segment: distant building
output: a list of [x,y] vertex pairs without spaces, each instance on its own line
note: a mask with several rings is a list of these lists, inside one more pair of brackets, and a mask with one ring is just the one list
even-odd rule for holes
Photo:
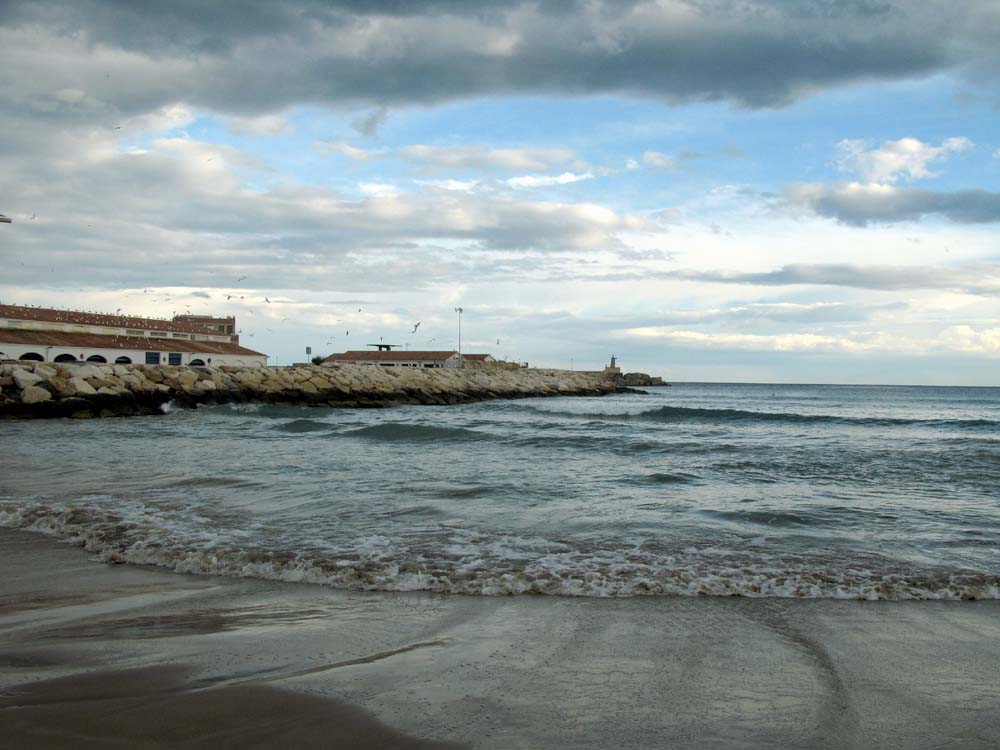
[[447,368],[462,368],[462,360],[457,351],[426,351],[380,350],[378,351],[348,351],[343,353],[330,355],[322,361],[324,365],[351,364],[378,365],[388,367]]
[[228,333],[191,322],[0,304],[0,359],[57,362],[85,361],[103,363],[138,364],[266,366],[267,355],[241,346],[233,341]]
[[175,315],[172,321],[180,323],[188,323],[205,327],[224,334],[228,334],[232,343],[239,343],[239,337],[236,331],[236,320],[234,316],[222,317],[203,315]]
[[497,363],[497,360],[492,355],[488,354],[463,354],[462,359],[468,364],[483,366]]

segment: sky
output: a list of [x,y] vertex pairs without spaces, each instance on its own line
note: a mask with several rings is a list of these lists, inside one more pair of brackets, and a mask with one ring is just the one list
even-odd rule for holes
[[615,354],[623,368],[683,381],[1000,385],[1000,4],[992,0],[619,0],[493,0],[195,1],[0,0],[0,212],[13,220],[0,226],[0,302],[163,317],[186,313],[236,315],[242,343],[284,364],[380,342],[420,349],[457,349],[461,317],[461,349],[542,366],[598,370]]

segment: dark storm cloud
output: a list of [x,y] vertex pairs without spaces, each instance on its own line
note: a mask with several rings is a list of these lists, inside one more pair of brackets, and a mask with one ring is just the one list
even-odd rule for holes
[[791,186],[786,192],[786,199],[791,203],[805,206],[818,214],[849,225],[862,226],[874,223],[889,223],[917,220],[929,215],[939,215],[958,223],[976,224],[1000,222],[1000,194],[979,189],[971,189],[949,192],[939,192],[917,188],[901,188],[879,185],[854,185],[839,187],[801,186]]
[[60,52],[38,61],[50,69],[37,78],[42,85],[56,78],[120,112],[135,113],[178,101],[233,114],[263,113],[303,103],[375,107],[431,103],[465,97],[542,93],[562,95],[629,94],[675,101],[729,100],[746,107],[780,106],[821,88],[854,82],[919,77],[961,67],[989,75],[996,70],[997,55],[990,23],[997,20],[989,2],[829,2],[822,0],[794,2],[675,0],[668,2],[463,2],[459,0],[372,2],[357,0],[219,3],[31,0],[4,3],[0,15],[12,57],[62,45]]

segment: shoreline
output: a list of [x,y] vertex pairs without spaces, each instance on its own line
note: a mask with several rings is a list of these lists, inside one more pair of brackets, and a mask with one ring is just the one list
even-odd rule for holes
[[336,738],[350,747],[475,748],[821,747],[930,746],[948,741],[964,747],[990,747],[1000,732],[1000,602],[904,602],[715,598],[580,599],[556,597],[481,597],[410,593],[358,593],[312,585],[170,573],[144,567],[95,563],[86,552],[32,532],[0,528],[0,555],[5,571],[0,593],[0,731],[17,747],[256,747],[327,746]]

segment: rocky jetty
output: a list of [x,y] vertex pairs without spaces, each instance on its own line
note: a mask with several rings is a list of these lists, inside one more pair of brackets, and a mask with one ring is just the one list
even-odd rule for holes
[[543,369],[506,369],[502,368],[444,369],[392,368],[358,365],[275,367],[200,367],[21,362],[0,364],[0,419],[65,417],[80,418],[162,414],[167,403],[184,409],[203,404],[240,403],[377,408],[402,404],[444,405],[496,399],[555,396],[599,396],[626,389],[593,373]]

